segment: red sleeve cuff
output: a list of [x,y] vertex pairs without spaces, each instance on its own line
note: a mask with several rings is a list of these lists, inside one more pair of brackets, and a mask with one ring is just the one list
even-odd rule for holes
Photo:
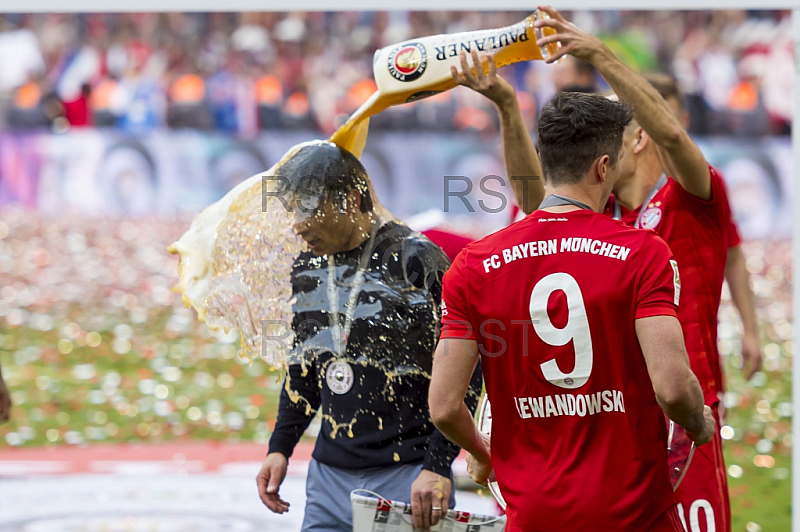
[[451,339],[474,340],[478,340],[472,329],[457,329],[447,328],[442,330],[440,337],[440,339]]
[[639,319],[657,316],[667,316],[678,317],[676,309],[674,307],[666,306],[660,306],[656,307],[649,307],[637,309],[635,315],[635,319]]

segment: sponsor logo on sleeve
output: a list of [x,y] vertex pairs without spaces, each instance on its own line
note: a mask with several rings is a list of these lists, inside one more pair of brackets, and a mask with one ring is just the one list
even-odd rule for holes
[[677,261],[673,260],[670,260],[670,265],[672,266],[673,272],[674,296],[674,301],[675,305],[679,305],[680,294],[681,288],[681,284],[678,266]]

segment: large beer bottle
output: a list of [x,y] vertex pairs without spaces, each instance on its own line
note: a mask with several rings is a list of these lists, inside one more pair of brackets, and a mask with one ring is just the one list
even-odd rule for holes
[[541,30],[534,27],[534,22],[546,14],[538,10],[520,22],[503,28],[432,36],[411,40],[385,47],[375,52],[373,63],[373,74],[378,89],[329,140],[358,154],[366,140],[366,126],[365,119],[382,111],[391,106],[415,101],[455,87],[450,70],[453,65],[460,69],[460,54],[463,50],[468,54],[475,50],[482,54],[492,54],[498,67],[525,60],[543,60],[555,52],[558,45],[554,43],[542,48],[536,45],[537,36],[553,34],[555,30],[547,27]]

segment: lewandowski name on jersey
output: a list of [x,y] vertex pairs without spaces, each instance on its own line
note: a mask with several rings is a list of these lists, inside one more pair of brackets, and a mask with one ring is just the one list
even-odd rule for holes
[[619,260],[626,261],[631,250],[630,248],[613,244],[590,238],[576,237],[572,238],[566,238],[532,241],[519,244],[502,250],[501,254],[494,254],[483,260],[485,274],[494,269],[499,269],[503,264],[507,264],[519,259],[550,255],[561,253],[587,253],[611,258]]
[[538,397],[514,397],[515,406],[521,419],[563,416],[575,416],[582,417],[594,415],[603,412],[625,412],[624,399],[622,392],[617,390],[605,390],[590,394],[581,395],[563,394]]

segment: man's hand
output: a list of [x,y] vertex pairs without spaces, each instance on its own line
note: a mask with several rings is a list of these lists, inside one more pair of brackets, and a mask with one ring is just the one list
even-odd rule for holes
[[550,17],[538,20],[534,23],[536,28],[551,27],[556,33],[537,40],[536,44],[541,47],[560,41],[561,47],[545,61],[548,63],[553,63],[568,53],[577,58],[592,62],[598,54],[606,49],[605,44],[597,37],[587,32],[582,30],[572,23],[568,21],[552,6],[539,6],[540,10],[547,13]]
[[12,404],[10,394],[8,390],[6,385],[1,376],[0,377],[0,423],[8,421],[10,417],[11,410]]
[[482,434],[485,447],[485,453],[481,456],[477,456],[472,454],[468,454],[467,459],[467,470],[470,477],[475,483],[486,486],[489,480],[494,480],[493,467],[491,462],[490,441],[489,436]]
[[[461,72],[457,70],[455,66],[451,66],[451,75],[458,84],[472,89],[485,96],[497,105],[502,106],[511,101],[516,99],[516,95],[512,86],[503,78],[497,74],[494,59],[491,55],[485,56],[483,60],[480,59],[477,50],[471,50],[472,63],[476,66],[474,74],[468,63],[466,52],[460,52]],[[485,73],[485,66],[489,71]]]
[[436,525],[446,513],[449,508],[451,485],[450,479],[423,469],[412,485],[410,494],[414,526],[415,530],[429,532],[431,527]]
[[742,370],[745,374],[748,380],[752,378],[757,371],[761,368],[763,359],[762,355],[761,346],[757,335],[753,334],[745,334],[742,338]]
[[258,488],[259,496],[264,505],[274,513],[283,514],[289,510],[290,504],[279,497],[279,488],[286,475],[288,460],[282,453],[270,453],[267,456],[256,478]]
[[702,430],[693,434],[687,430],[686,433],[689,438],[698,446],[705,444],[712,440],[716,428],[716,424],[712,410],[708,405],[704,405],[704,426]]

